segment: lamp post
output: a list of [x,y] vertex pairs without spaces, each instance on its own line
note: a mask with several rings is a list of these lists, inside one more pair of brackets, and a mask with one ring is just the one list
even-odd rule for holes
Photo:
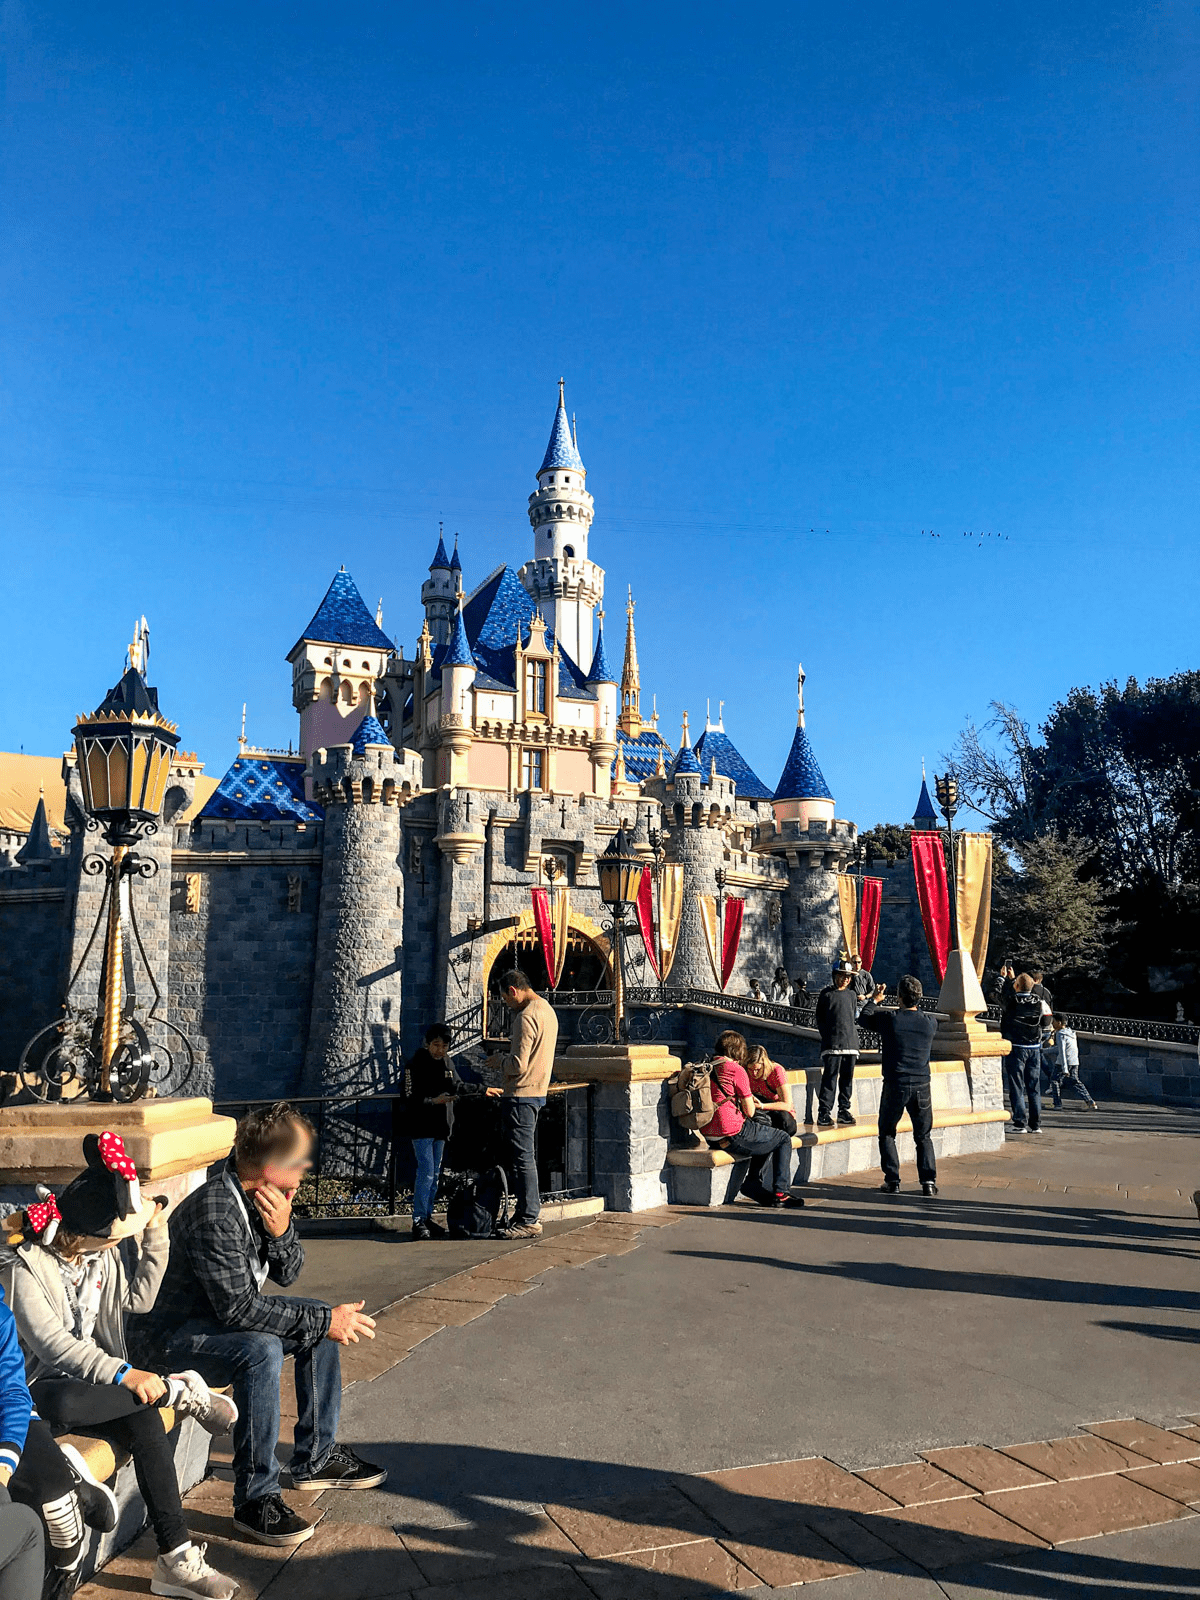
[[947,822],[949,847],[949,900],[951,916],[951,950],[958,950],[959,944],[955,856],[954,848],[953,819],[959,807],[957,781],[954,773],[949,773],[935,777],[935,788],[938,804]]
[[612,921],[614,969],[614,1040],[621,1043],[625,1033],[623,958],[626,915],[629,907],[636,903],[645,867],[643,862],[633,851],[626,829],[623,824],[598,860],[601,899],[610,912]]
[[[156,860],[136,854],[135,843],[157,831],[179,732],[159,712],[157,694],[144,680],[148,640],[143,618],[129,651],[129,667],[94,712],[79,716],[73,734],[88,830],[101,831],[112,852],[108,860],[94,854],[85,856],[81,868],[88,876],[106,875],[105,894],[88,950],[105,924],[105,936],[98,1024],[73,1004],[73,979],[64,1000],[64,1018],[35,1033],[22,1053],[18,1069],[27,1087],[42,1100],[78,1081],[96,1100],[131,1099],[145,1092],[155,1050],[142,1023],[133,1014],[132,984],[125,981],[138,954],[146,965],[155,999],[147,1017],[179,1036],[190,1072],[192,1047],[175,1025],[154,1015],[160,996],[139,941],[130,893],[133,876],[152,877],[157,870]],[[35,1067],[26,1068],[37,1044],[49,1034],[59,1035]]]
[[652,854],[653,883],[655,900],[654,913],[655,918],[654,929],[657,957],[659,988],[664,988],[664,979],[662,974],[663,956],[663,949],[661,937],[662,923],[662,876],[667,854],[664,836],[661,829],[651,827],[648,831],[648,839]]

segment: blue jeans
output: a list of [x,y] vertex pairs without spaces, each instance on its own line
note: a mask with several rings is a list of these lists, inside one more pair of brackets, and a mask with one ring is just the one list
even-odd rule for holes
[[792,1168],[792,1153],[791,1137],[784,1130],[747,1119],[737,1134],[730,1139],[726,1149],[737,1159],[750,1158],[750,1170],[747,1183],[742,1186],[744,1191],[751,1195],[786,1193],[791,1188]]
[[544,1098],[521,1098],[506,1096],[500,1100],[501,1126],[506,1147],[505,1164],[510,1188],[515,1200],[513,1223],[535,1223],[540,1212],[540,1192],[535,1152],[535,1137],[538,1114],[545,1103]]
[[1040,1126],[1041,1104],[1041,1050],[1038,1044],[1013,1044],[1010,1054],[1005,1059],[1005,1067],[1008,1084],[1013,1125],[1018,1126],[1026,1125],[1035,1130]]
[[438,1184],[445,1144],[444,1140],[428,1138],[413,1138],[412,1143],[416,1164],[412,1217],[414,1222],[428,1222],[432,1215]]
[[213,1321],[188,1321],[172,1333],[162,1352],[163,1370],[195,1369],[212,1386],[231,1383],[239,1417],[233,1433],[235,1510],[258,1498],[279,1493],[279,1468],[275,1454],[280,1424],[280,1381],[286,1355],[294,1356],[294,1381],[298,1412],[290,1470],[297,1479],[320,1473],[335,1443],[340,1414],[341,1382],[339,1346],[326,1339],[309,1348],[270,1333],[230,1330]]

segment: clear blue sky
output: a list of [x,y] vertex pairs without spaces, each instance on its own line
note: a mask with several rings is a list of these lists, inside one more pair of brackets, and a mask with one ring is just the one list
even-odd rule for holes
[[0,200],[0,487],[9,690],[0,717],[0,747],[55,754],[118,674],[133,616],[148,613],[162,703],[215,773],[231,759],[243,699],[252,739],[283,744],[295,731],[286,654],[342,561],[410,654],[439,517],[460,536],[468,583],[532,548],[524,511],[564,373],[597,508],[591,553],[606,569],[617,640],[626,581],[636,587],[643,682],[674,742],[683,708],[702,726],[705,698],[726,699],[726,729],[772,784],[792,738],[796,660],[806,665],[810,734],[843,814],[865,825],[911,813],[920,770],[998,696],[1037,720],[1071,685],[1197,667],[1196,252],[1200,30],[1194,5],[1075,4],[462,6],[3,0],[6,89]]

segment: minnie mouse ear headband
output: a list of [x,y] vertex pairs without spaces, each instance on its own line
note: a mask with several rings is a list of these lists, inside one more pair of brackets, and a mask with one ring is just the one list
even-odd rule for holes
[[87,1168],[62,1191],[57,1204],[63,1230],[88,1238],[113,1241],[141,1233],[154,1215],[158,1203],[155,1199],[143,1202],[136,1167],[127,1154],[121,1137],[109,1130],[99,1135],[88,1134],[82,1142]]

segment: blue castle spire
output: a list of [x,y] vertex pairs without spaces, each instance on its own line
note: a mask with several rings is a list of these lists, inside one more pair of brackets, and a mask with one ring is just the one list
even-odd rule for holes
[[573,437],[565,408],[564,389],[564,380],[560,378],[558,405],[547,449],[541,466],[538,470],[539,474],[553,470],[566,469],[584,472],[584,467]]
[[606,684],[616,684],[618,680],[607,659],[604,642],[602,616],[598,626],[597,640],[591,666],[585,682],[591,685]]
[[788,758],[773,797],[776,801],[793,800],[823,800],[832,802],[833,796],[818,764],[804,725],[803,687],[805,675],[801,666],[798,672],[798,709],[797,724]]
[[446,653],[441,663],[442,667],[468,666],[474,669],[476,665],[467,634],[462,608],[457,609],[455,624]]
[[436,570],[452,570],[452,565],[445,548],[444,539],[439,529],[439,539],[435,554],[429,569],[432,572]]
[[920,795],[912,819],[912,826],[919,831],[935,831],[938,827],[938,816],[928,791],[923,761],[922,766],[922,779]]
[[462,569],[458,549],[458,536],[456,533],[455,537],[453,553],[449,564],[451,572],[457,572],[461,574]]

